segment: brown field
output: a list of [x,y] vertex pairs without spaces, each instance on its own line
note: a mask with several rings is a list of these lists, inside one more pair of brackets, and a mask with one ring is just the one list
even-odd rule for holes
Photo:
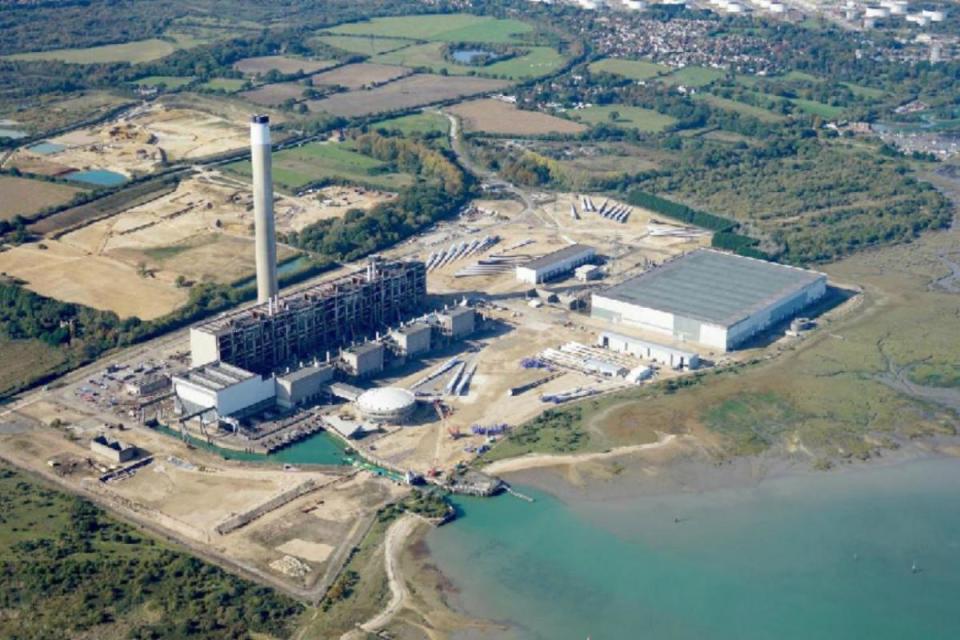
[[26,101],[19,107],[14,118],[29,131],[40,133],[71,125],[100,116],[108,111],[123,106],[136,104],[129,97],[117,96],[104,91],[89,91],[67,94],[46,94]]
[[316,72],[334,65],[336,62],[325,60],[309,60],[285,56],[264,56],[241,59],[234,64],[234,68],[246,74],[260,75],[274,69],[283,74],[308,73]]
[[507,81],[479,78],[452,76],[448,77],[430,74],[417,74],[371,90],[353,91],[338,94],[322,100],[307,102],[312,112],[321,111],[340,116],[360,116],[402,110],[481,93],[499,90],[509,85]]
[[234,111],[224,115],[199,108],[183,107],[156,103],[120,118],[85,129],[74,131],[49,139],[67,148],[50,156],[43,156],[24,148],[18,149],[11,158],[11,164],[25,170],[34,165],[49,165],[50,173],[55,173],[58,166],[105,169],[128,175],[149,173],[168,162],[191,160],[221,153],[244,147],[249,143],[247,129],[244,125],[247,115],[237,116]]
[[76,169],[67,165],[48,160],[36,154],[18,153],[13,157],[7,168],[16,168],[25,173],[29,173],[44,176],[59,176]]
[[349,65],[315,75],[311,79],[314,86],[333,86],[337,85],[352,89],[360,89],[369,85],[376,85],[383,84],[410,74],[413,70],[406,67],[371,63],[359,63]]
[[176,289],[171,280],[160,277],[141,277],[134,266],[103,256],[91,255],[61,242],[48,240],[41,250],[37,244],[20,245],[0,254],[0,272],[8,273],[26,282],[26,287],[39,294],[65,301],[83,304],[104,310],[113,311],[122,317],[137,316],[145,320],[165,315],[184,303],[187,298],[187,289]]
[[289,82],[285,83],[278,83],[265,85],[239,94],[244,99],[257,104],[272,106],[278,106],[290,99],[299,100],[303,99],[303,93],[307,87],[295,82]]
[[555,133],[564,134],[576,134],[588,129],[582,124],[534,111],[520,110],[514,105],[493,99],[482,99],[461,103],[448,108],[447,111],[462,118],[465,131],[479,131],[489,133],[520,135],[538,135]]
[[28,216],[48,207],[64,204],[72,199],[74,195],[82,190],[71,186],[11,176],[0,176],[0,219],[8,220],[17,215],[23,215]]

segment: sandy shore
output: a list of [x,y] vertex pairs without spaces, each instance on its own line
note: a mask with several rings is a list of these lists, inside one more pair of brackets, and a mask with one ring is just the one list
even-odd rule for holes
[[666,447],[678,439],[678,436],[671,434],[659,434],[658,442],[620,447],[602,452],[564,455],[558,454],[530,454],[520,457],[496,461],[484,467],[483,472],[492,474],[514,473],[520,471],[538,468],[599,461]]
[[[398,612],[404,607],[409,595],[408,589],[404,578],[399,569],[399,556],[415,527],[421,522],[420,518],[411,514],[405,514],[390,526],[386,535],[384,547],[384,560],[388,583],[391,593],[391,597],[385,609],[366,622],[361,624],[359,628],[368,633],[375,633],[387,625]],[[343,640],[356,637],[352,632],[342,636]]]

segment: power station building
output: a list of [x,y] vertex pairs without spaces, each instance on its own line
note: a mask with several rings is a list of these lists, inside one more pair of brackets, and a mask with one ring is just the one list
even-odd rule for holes
[[522,265],[516,267],[516,277],[518,281],[535,285],[564,274],[573,272],[576,268],[588,263],[596,258],[596,250],[592,247],[580,244],[572,244],[564,248],[542,256]]
[[267,373],[277,368],[333,351],[403,320],[421,309],[426,301],[426,271],[423,262],[388,262],[372,257],[366,268],[337,279],[315,285],[292,294],[272,298],[253,307],[227,313],[191,329],[190,336],[192,365],[197,366],[220,361],[255,372]]
[[702,248],[684,255],[602,292],[592,295],[592,317],[615,323],[620,323],[667,336],[676,341],[696,343],[723,351],[735,349],[760,332],[795,315],[826,293],[826,276],[821,273]]

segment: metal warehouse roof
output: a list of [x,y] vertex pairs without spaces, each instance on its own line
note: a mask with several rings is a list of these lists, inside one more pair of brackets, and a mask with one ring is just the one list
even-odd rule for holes
[[613,287],[597,295],[631,304],[655,309],[713,324],[729,327],[779,300],[790,296],[825,276],[821,273],[706,249],[702,249],[687,254]]
[[580,256],[586,253],[592,255],[596,253],[595,249],[587,245],[579,244],[573,244],[535,259],[521,266],[527,268],[536,270],[551,266],[560,261]]

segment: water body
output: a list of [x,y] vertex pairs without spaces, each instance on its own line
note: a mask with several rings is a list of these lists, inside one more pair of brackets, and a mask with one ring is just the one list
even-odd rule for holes
[[29,135],[26,131],[8,128],[0,128],[0,138],[17,139],[23,138]]
[[960,591],[960,461],[936,459],[857,471],[814,474],[766,480],[757,487],[565,504],[549,495],[526,488],[538,500],[532,505],[510,497],[459,500],[464,518],[429,533],[427,541],[435,562],[460,590],[456,603],[473,616],[509,622],[509,631],[463,634],[463,638],[583,639],[588,638],[754,639],[869,638],[873,640],[960,638],[957,598]]
[[51,155],[62,151],[67,148],[65,145],[44,141],[28,147],[30,151],[43,155]]
[[471,49],[469,50],[458,50],[451,52],[451,55],[457,63],[466,64],[472,64],[480,59],[480,60],[492,57],[493,54],[489,51],[477,49]]
[[[224,448],[216,446],[190,436],[187,437],[193,445],[214,452],[226,459],[251,462],[260,462],[276,464],[309,464],[340,465],[347,464],[345,449],[341,442],[326,432],[322,431],[272,454],[251,453]],[[173,437],[180,438],[181,434],[177,431],[162,426],[157,429]]]
[[119,173],[107,170],[88,170],[84,171],[76,171],[63,175],[67,179],[73,181],[107,187],[118,186],[124,184],[127,180],[126,176]]

